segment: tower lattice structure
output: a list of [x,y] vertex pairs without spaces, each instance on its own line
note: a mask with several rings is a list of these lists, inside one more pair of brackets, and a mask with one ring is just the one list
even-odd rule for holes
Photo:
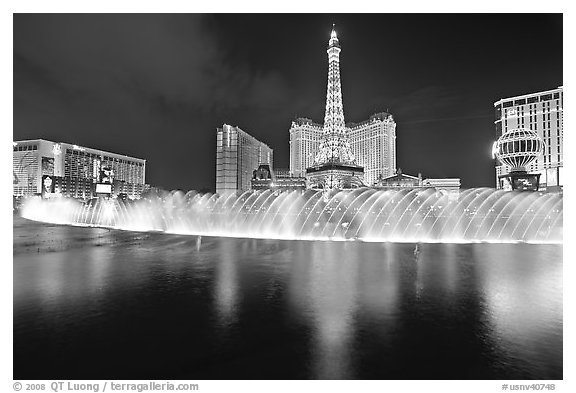
[[329,63],[326,103],[323,131],[323,137],[314,161],[314,166],[320,166],[328,164],[347,165],[355,165],[355,159],[350,147],[344,117],[341,86],[339,57],[341,50],[337,36],[333,26],[327,50]]
[[347,130],[345,126],[342,99],[339,56],[341,50],[336,33],[333,27],[327,49],[329,64],[326,107],[322,139],[312,167],[306,169],[307,187],[313,189],[321,189],[327,192],[331,190],[355,188],[363,186],[364,169],[356,164],[348,138]]

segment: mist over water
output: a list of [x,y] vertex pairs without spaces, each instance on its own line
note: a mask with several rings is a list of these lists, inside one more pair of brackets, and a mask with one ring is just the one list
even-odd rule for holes
[[161,231],[171,233],[215,236],[305,240],[358,240],[376,242],[438,242],[451,243],[474,242],[514,242],[561,243],[563,235],[563,195],[532,192],[511,192],[486,188],[463,190],[457,198],[438,192],[434,188],[420,189],[389,190],[362,188],[355,190],[344,190],[327,194],[314,190],[285,192],[267,190],[225,195],[173,192],[165,196],[136,201],[94,200],[84,204],[70,199],[43,200],[38,198],[27,201],[22,210],[23,217],[39,221],[75,225],[99,226],[138,231]]

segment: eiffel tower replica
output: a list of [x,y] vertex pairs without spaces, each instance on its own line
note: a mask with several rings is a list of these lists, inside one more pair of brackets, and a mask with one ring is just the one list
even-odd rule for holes
[[306,169],[307,187],[328,192],[332,190],[356,188],[364,186],[363,181],[364,168],[357,165],[351,150],[344,119],[340,76],[339,55],[341,50],[337,36],[333,26],[327,50],[329,63],[327,93],[326,106],[322,139],[312,167]]

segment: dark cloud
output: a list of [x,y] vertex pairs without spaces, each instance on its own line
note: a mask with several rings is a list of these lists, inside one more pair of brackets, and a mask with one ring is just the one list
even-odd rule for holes
[[[202,17],[195,15],[50,15],[16,16],[15,31],[15,61],[29,66],[15,68],[26,77],[36,78],[36,82],[43,83],[48,92],[55,88],[64,93],[77,94],[114,100],[118,105],[126,105],[144,99],[162,99],[171,104],[182,103],[193,108],[209,110],[215,107],[234,108],[245,105],[256,107],[272,105],[282,97],[282,91],[285,87],[279,74],[253,73],[248,67],[241,65],[232,67],[224,63],[219,44],[203,26]],[[58,81],[58,87],[52,81]]]
[[[52,15],[16,15],[14,24],[15,138],[51,138],[124,152],[149,159],[149,173],[159,175],[155,181],[168,187],[211,187],[213,180],[213,161],[205,155],[196,153],[214,150],[212,139],[216,127],[227,121],[226,112],[249,111],[268,112],[286,104],[289,99],[288,88],[278,72],[253,72],[247,64],[228,65],[220,45],[204,23],[205,17],[194,15]],[[162,172],[181,171],[181,162],[171,161],[170,150],[185,159],[196,174],[181,182],[182,174],[171,176],[154,170],[155,166],[162,167]],[[214,112],[222,114],[217,122],[211,121]],[[199,138],[201,143],[194,143]]]

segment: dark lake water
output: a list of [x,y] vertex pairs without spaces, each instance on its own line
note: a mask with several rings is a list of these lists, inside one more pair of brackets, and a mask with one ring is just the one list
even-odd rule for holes
[[286,241],[196,237],[47,225],[14,217],[13,305],[14,379],[441,379],[563,379],[562,246],[523,244],[424,244]]

